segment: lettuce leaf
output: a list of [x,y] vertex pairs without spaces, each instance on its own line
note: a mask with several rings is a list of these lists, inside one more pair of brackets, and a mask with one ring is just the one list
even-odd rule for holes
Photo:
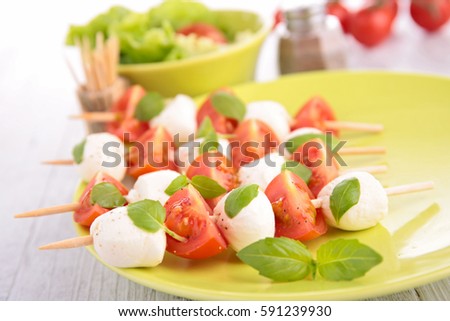
[[107,12],[100,14],[94,18],[87,24],[83,26],[70,26],[68,33],[66,37],[66,44],[71,45],[75,45],[75,39],[77,38],[81,39],[83,37],[87,36],[90,40],[93,45],[95,40],[95,35],[99,32],[103,33],[105,37],[109,37],[109,28],[114,25],[118,23],[131,13],[130,9],[120,6],[112,6]]

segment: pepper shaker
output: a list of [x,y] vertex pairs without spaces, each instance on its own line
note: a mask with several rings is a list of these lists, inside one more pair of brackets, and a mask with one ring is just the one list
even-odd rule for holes
[[301,4],[296,1],[282,7],[284,22],[279,27],[280,36],[279,49],[279,65],[281,74],[283,74],[306,71],[330,69],[344,69],[346,66],[346,58],[345,54],[346,46],[346,39],[339,22],[337,18],[326,13],[326,1],[315,0],[303,2]]

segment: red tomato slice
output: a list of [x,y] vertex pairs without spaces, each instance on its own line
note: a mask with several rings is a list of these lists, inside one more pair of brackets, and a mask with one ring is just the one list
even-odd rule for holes
[[111,109],[112,112],[116,112],[121,115],[118,121],[107,123],[107,131],[122,140],[127,142],[130,141],[134,141],[146,131],[150,128],[148,122],[142,122],[133,117],[138,103],[145,94],[145,90],[140,85],[135,85],[130,87]]
[[303,180],[291,172],[286,170],[275,177],[266,189],[265,193],[272,204],[272,207],[275,214],[275,222],[276,226],[275,237],[286,237],[301,241],[307,241],[318,237],[327,231],[327,226],[322,215],[317,214],[315,209],[311,201],[311,192]]
[[144,174],[160,170],[170,169],[177,171],[178,169],[173,159],[173,141],[172,137],[166,129],[162,126],[157,126],[150,129],[141,136],[133,145],[130,150],[128,163],[130,167],[128,171],[129,175],[136,178]]
[[[200,175],[206,176],[216,181],[220,185],[225,188],[227,192],[239,186],[239,182],[236,169],[232,165],[230,160],[229,160],[219,152],[215,151],[216,152],[206,152],[196,158],[186,171],[186,176],[191,179],[195,176]],[[213,209],[224,195],[222,195],[215,198],[206,200],[207,204]]]
[[210,208],[195,188],[189,185],[178,191],[169,198],[165,205],[166,213],[166,219],[165,224],[168,229],[183,237],[187,238],[187,242],[181,242],[176,240],[169,236],[167,238],[167,251],[181,257],[192,259],[202,259],[214,256],[224,251],[227,246],[226,242],[220,233],[211,216],[212,212]]
[[204,23],[195,23],[184,27],[178,30],[177,33],[185,35],[195,34],[199,37],[205,37],[210,39],[219,44],[226,44],[227,40],[225,36],[219,29],[214,26],[210,24]]
[[241,123],[234,133],[234,137],[230,141],[233,164],[236,168],[260,158],[269,153],[275,151],[280,143],[279,139],[268,125],[256,119],[248,119]]
[[96,218],[111,210],[102,207],[97,204],[92,205],[90,201],[91,193],[94,186],[98,184],[103,182],[107,182],[113,184],[119,190],[122,195],[128,195],[128,190],[121,183],[112,177],[105,173],[99,172],[89,183],[85,189],[79,200],[80,206],[74,213],[73,217],[75,222],[79,224],[84,226],[89,227]]
[[233,133],[238,125],[238,121],[232,118],[228,118],[221,114],[216,111],[212,104],[211,98],[215,93],[220,92],[225,92],[230,94],[234,94],[230,89],[224,88],[211,94],[204,102],[201,106],[197,113],[196,117],[198,126],[201,124],[206,117],[209,117],[215,129],[218,133],[225,134],[229,134]]
[[339,175],[339,165],[335,158],[330,158],[331,153],[328,146],[325,145],[321,139],[314,139],[307,142],[300,146],[292,155],[293,159],[301,163],[310,169],[312,173],[308,185],[314,196],[317,196],[322,188]]
[[[317,96],[312,98],[303,105],[295,117],[295,122],[292,130],[304,127],[311,127],[316,128],[322,131],[328,131],[325,125],[324,121],[335,121],[336,119],[333,111],[330,106],[323,98]],[[333,130],[333,135],[338,136],[340,132]]]

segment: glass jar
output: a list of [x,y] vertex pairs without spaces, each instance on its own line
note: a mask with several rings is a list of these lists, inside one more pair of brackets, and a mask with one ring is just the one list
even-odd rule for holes
[[283,8],[284,23],[280,25],[279,60],[279,65],[281,74],[293,73],[295,72],[330,69],[342,69],[346,67],[346,59],[345,55],[346,45],[346,39],[339,22],[337,18],[326,14],[326,1],[316,1],[308,5],[302,4],[296,4],[287,8]]

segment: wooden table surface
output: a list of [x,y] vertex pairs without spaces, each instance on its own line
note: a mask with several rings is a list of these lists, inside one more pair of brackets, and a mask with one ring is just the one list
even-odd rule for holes
[[[37,247],[48,242],[75,236],[70,214],[27,220],[14,220],[11,215],[21,211],[70,202],[78,177],[73,167],[42,166],[40,162],[46,159],[66,158],[70,155],[72,146],[83,138],[84,128],[80,123],[68,120],[67,116],[78,111],[74,85],[63,58],[62,41],[68,22],[83,18],[108,6],[109,2],[92,5],[88,0],[59,2],[41,1],[22,1],[6,2],[1,5],[0,12],[8,12],[0,21],[1,39],[0,50],[0,137],[2,150],[0,160],[0,189],[1,193],[0,212],[0,300],[184,300],[177,297],[149,289],[127,280],[104,267],[84,249],[76,249],[68,251],[38,252]],[[450,76],[450,24],[441,32],[430,37],[413,25],[405,11],[397,21],[393,36],[380,47],[370,50],[364,49],[349,38],[349,69],[379,69],[436,73]],[[450,278],[399,293],[377,298],[374,300],[450,300]],[[273,64],[275,55],[273,50],[275,39],[271,36],[264,47],[257,75],[257,80],[267,80],[275,77],[276,69]],[[135,2],[131,1],[130,7],[140,7]],[[46,22],[38,21],[39,17],[45,17]],[[47,11],[51,7],[55,15]]]

